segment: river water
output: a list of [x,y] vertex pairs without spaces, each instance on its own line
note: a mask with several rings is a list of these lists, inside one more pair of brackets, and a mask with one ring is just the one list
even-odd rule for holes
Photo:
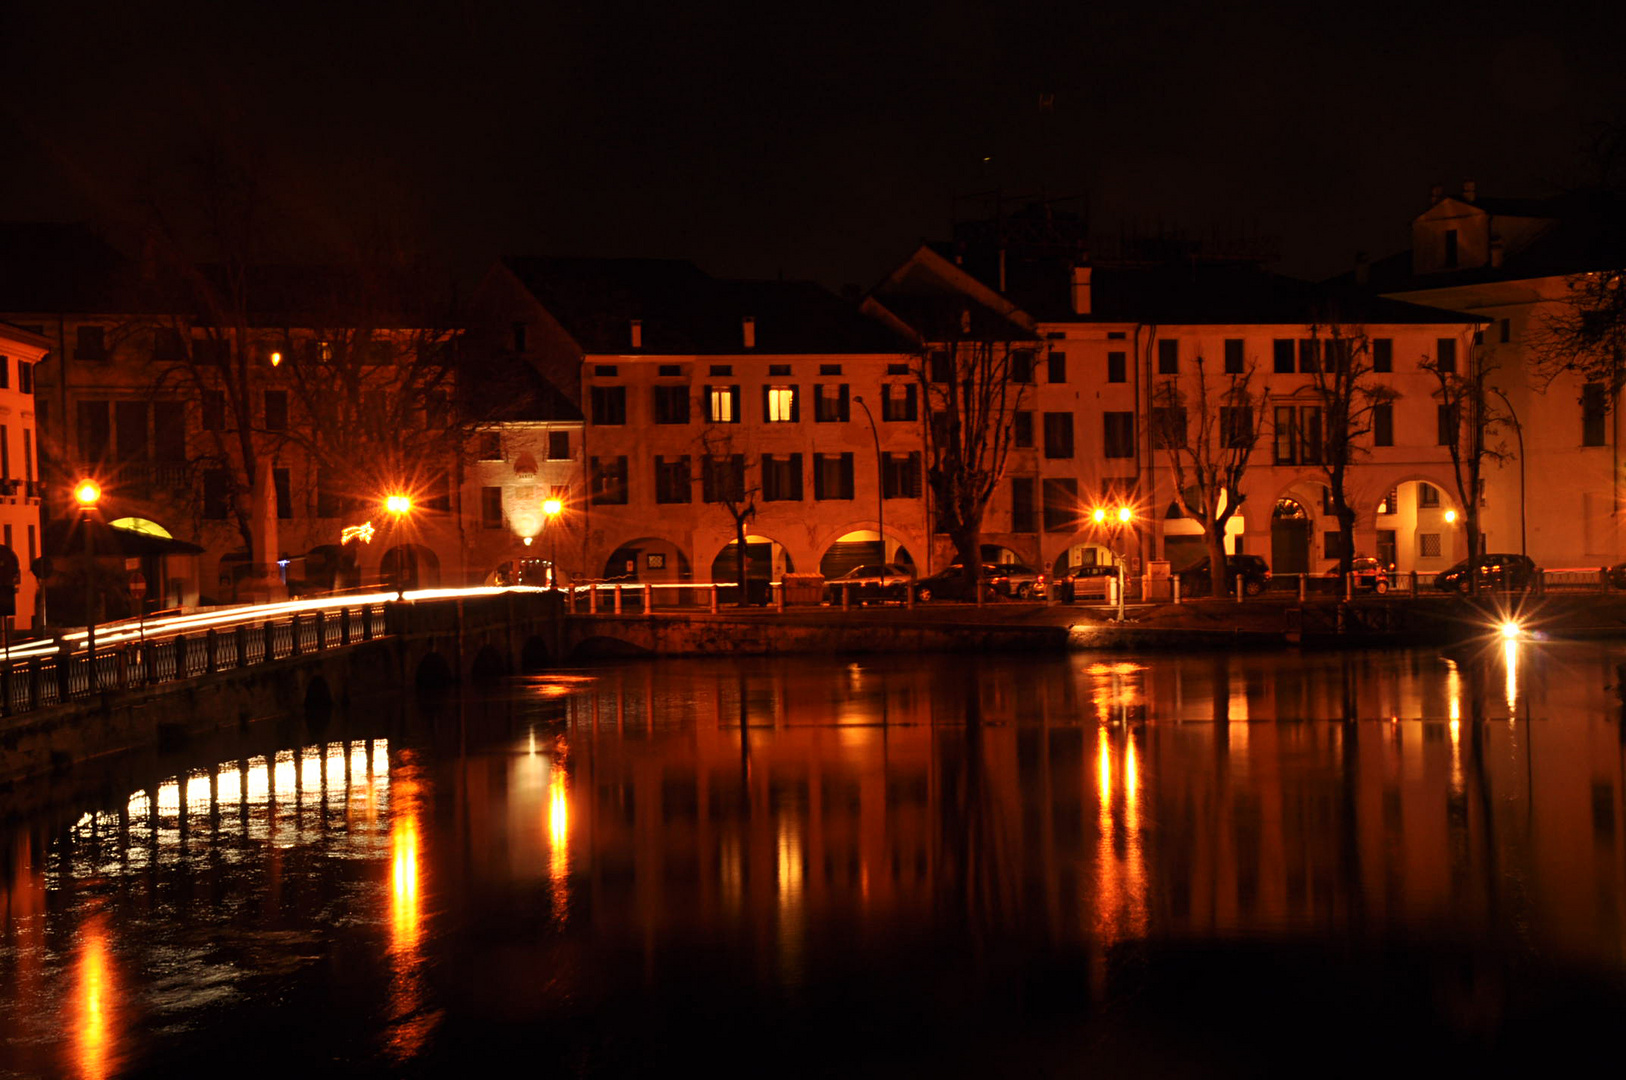
[[6,825],[0,867],[0,1065],[21,1075],[458,1074],[521,1067],[527,1074],[842,1073],[1247,1075],[1288,1069],[1505,1068],[1607,1051],[1626,1013],[1626,828],[1616,646],[1527,643],[1445,655],[1429,650],[1339,654],[1084,655],[1047,659],[936,657],[633,662],[518,679],[456,699],[358,707],[325,719],[262,724],[209,746],[105,768],[104,794]]

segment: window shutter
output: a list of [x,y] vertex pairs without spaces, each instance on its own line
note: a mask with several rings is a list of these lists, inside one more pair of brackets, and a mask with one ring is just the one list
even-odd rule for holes
[[771,385],[765,384],[762,388],[762,422],[766,423],[770,420],[771,414],[770,410],[771,392]]
[[842,494],[844,498],[850,499],[854,497],[854,455],[850,452],[841,453],[840,463]]
[[845,422],[849,421],[850,417],[849,410],[849,384],[840,384],[839,389],[838,417],[840,421]]
[[789,496],[792,501],[799,501],[803,499],[802,453],[795,453],[790,455],[790,489]]
[[917,403],[917,385],[910,384],[905,387],[905,402],[906,418],[910,420],[918,419]]
[[799,392],[799,386],[793,384],[790,388],[792,393],[791,406],[791,422],[799,422],[800,418],[799,412],[801,396]]
[[708,384],[702,386],[702,407],[705,421],[710,422],[716,419],[713,412],[712,391],[712,387]]
[[814,475],[814,498],[820,501],[828,496],[827,486],[825,482],[824,469],[825,455],[816,453],[813,457]]

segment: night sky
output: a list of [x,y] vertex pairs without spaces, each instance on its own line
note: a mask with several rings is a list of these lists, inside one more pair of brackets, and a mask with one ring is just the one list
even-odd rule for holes
[[1626,18],[1618,5],[1259,4],[887,3],[789,5],[688,0],[667,4],[384,5],[272,4],[11,4],[0,38],[7,167],[0,181],[0,217],[115,220],[146,192],[183,203],[178,165],[216,144],[261,179],[267,203],[295,210],[289,235],[333,235],[369,215],[466,269],[500,254],[688,256],[716,274],[801,277],[869,286],[921,238],[946,235],[954,196],[987,189],[1084,197],[1097,230],[1175,226],[1280,236],[1283,271],[1312,274],[1342,270],[1359,247],[1380,255],[1404,245],[1408,219],[1426,206],[1429,184],[1476,179],[1484,195],[1538,195],[1582,176],[1580,150],[1592,125],[1626,114],[1626,75],[1615,54]]

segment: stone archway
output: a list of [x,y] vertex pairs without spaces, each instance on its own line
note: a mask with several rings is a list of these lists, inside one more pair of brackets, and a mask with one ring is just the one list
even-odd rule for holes
[[606,561],[602,576],[605,581],[644,582],[675,582],[692,580],[693,574],[688,555],[677,545],[660,537],[644,537],[621,543]]
[[1298,500],[1288,497],[1278,498],[1272,512],[1271,531],[1271,571],[1276,575],[1308,573],[1310,569],[1313,520],[1309,512]]
[[402,544],[389,549],[383,554],[380,564],[381,583],[386,587],[408,590],[437,587],[439,583],[440,571],[438,556],[429,548],[416,544]]
[[[753,534],[746,536],[746,580],[751,581],[776,581],[782,574],[795,572],[794,563],[789,551],[777,541],[764,535]],[[718,552],[711,565],[710,572],[712,582],[736,583],[737,569],[736,542],[732,540]]]

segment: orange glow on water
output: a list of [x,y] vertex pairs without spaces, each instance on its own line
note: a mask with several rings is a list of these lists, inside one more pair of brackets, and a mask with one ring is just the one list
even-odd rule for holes
[[107,954],[107,932],[104,916],[98,915],[88,920],[80,931],[81,949],[76,969],[76,984],[73,997],[74,1015],[72,1019],[74,1065],[77,1075],[92,1080],[99,1080],[111,1073],[112,1011],[115,988]]
[[422,789],[412,752],[403,751],[390,783],[391,814],[390,951],[392,974],[389,996],[389,1027],[386,1033],[387,1050],[399,1061],[415,1057],[439,1020],[439,1013],[428,1009],[423,974],[422,941],[423,937],[421,844],[420,833]]
[[568,794],[563,773],[555,767],[549,786],[549,800],[548,823],[550,850],[549,872],[556,889],[564,887],[568,879],[570,830]]

